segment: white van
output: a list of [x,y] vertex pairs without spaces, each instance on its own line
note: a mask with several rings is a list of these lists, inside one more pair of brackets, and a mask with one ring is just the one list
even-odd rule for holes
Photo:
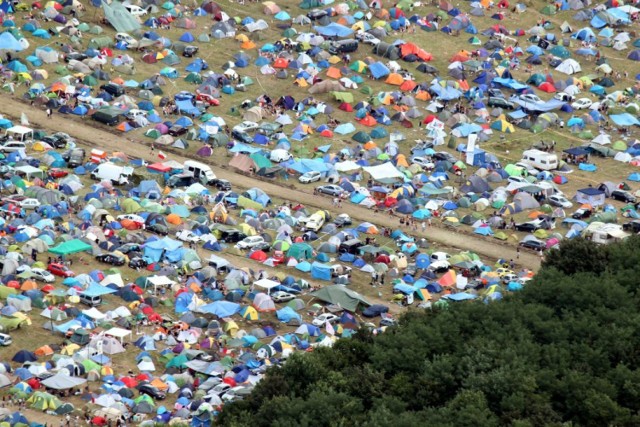
[[125,4],[127,5],[124,5],[125,9],[133,16],[144,16],[148,14],[147,10],[135,5]]
[[12,344],[12,339],[10,335],[2,333],[0,333],[0,346],[8,346]]
[[558,168],[558,158],[556,154],[550,153],[535,149],[527,150],[523,151],[522,161],[532,166],[537,169],[542,170],[553,170]]
[[216,181],[216,176],[208,165],[195,161],[189,160],[184,162],[184,166],[183,173],[193,177],[200,181],[203,184],[209,185],[213,185]]
[[281,149],[276,149],[271,151],[270,156],[270,160],[273,162],[279,163],[287,161],[293,158],[292,154],[290,154],[287,150]]
[[29,143],[33,142],[34,138],[34,133],[33,129],[24,126],[18,125],[7,129],[5,132],[5,136],[6,136],[10,139],[23,142],[25,143]]
[[108,180],[117,185],[124,185],[129,183],[129,179],[133,173],[133,168],[127,166],[123,167],[112,163],[107,162],[99,165],[91,173],[91,177],[95,180]]

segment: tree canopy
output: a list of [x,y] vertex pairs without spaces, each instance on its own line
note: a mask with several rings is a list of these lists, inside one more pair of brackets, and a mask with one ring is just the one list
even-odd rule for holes
[[491,303],[468,302],[451,305],[446,309],[407,312],[397,326],[376,337],[364,331],[349,339],[340,340],[333,348],[319,348],[311,353],[293,356],[281,367],[272,368],[247,399],[226,406],[219,421],[224,426],[326,426],[349,425],[374,426],[485,426],[508,425],[520,426],[579,425],[592,426],[615,425],[640,425],[640,315],[637,292],[640,274],[640,238],[634,237],[616,245],[600,246],[581,239],[563,242],[559,250],[552,250],[535,278],[520,292]]

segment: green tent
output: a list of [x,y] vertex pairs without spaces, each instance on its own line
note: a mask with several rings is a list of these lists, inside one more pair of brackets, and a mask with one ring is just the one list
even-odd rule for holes
[[93,87],[98,85],[98,82],[96,78],[90,75],[88,75],[84,77],[83,82],[85,85]]
[[146,132],[145,131],[145,136],[150,138],[155,139],[159,138],[161,135],[160,131],[159,131],[156,129],[151,129]]
[[556,10],[554,6],[552,5],[548,5],[546,6],[539,12],[545,15],[554,15],[556,14]]
[[197,84],[201,84],[202,82],[202,78],[198,73],[192,72],[193,73],[189,73],[185,78],[185,81],[191,83]]
[[56,254],[63,255],[67,255],[71,254],[85,251],[89,251],[93,249],[91,245],[81,240],[77,239],[74,239],[60,244],[54,247],[49,249],[49,252]]
[[341,92],[336,91],[332,92],[332,94],[337,101],[352,103],[354,102],[354,98],[352,93],[348,92]]
[[309,244],[298,242],[300,243],[295,243],[288,249],[287,253],[287,257],[292,257],[298,260],[303,259],[309,259],[313,257],[313,248]]
[[253,209],[258,211],[262,211],[264,208],[261,204],[250,199],[244,196],[239,196],[238,201],[238,206],[242,208],[246,208]]
[[176,368],[185,368],[188,361],[188,359],[186,355],[185,354],[181,354],[171,359],[166,365],[167,368],[175,367]]
[[371,139],[370,135],[363,131],[358,132],[352,136],[352,139],[358,142],[363,144],[371,140]]
[[371,304],[364,296],[341,285],[329,285],[331,286],[326,286],[310,294],[314,297],[331,304],[336,304],[348,311],[355,312],[360,305],[370,306]]
[[138,202],[131,198],[128,198],[121,202],[121,207],[122,211],[128,214],[131,214],[139,212],[143,209],[142,208]]
[[256,169],[258,170],[264,168],[271,168],[273,165],[270,160],[265,157],[264,155],[258,153],[254,153],[250,155],[250,157],[254,162],[256,165]]

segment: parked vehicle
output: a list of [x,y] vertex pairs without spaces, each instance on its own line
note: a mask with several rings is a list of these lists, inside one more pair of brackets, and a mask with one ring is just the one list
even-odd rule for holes
[[611,194],[611,198],[615,200],[621,201],[627,203],[635,203],[637,199],[636,198],[636,197],[627,191],[623,190],[614,190]]
[[75,276],[75,273],[66,266],[64,264],[58,263],[52,263],[47,266],[48,271],[54,275],[66,278],[73,277]]
[[149,384],[144,384],[140,386],[138,390],[140,394],[145,394],[155,399],[162,400],[166,398],[166,393],[153,386]]
[[333,196],[341,196],[345,191],[343,188],[337,185],[329,184],[331,185],[324,185],[317,187],[317,191],[322,194],[325,194]]
[[125,258],[117,254],[109,253],[107,254],[101,254],[96,256],[95,258],[97,261],[116,266],[121,266],[125,264]]
[[249,236],[238,242],[235,246],[239,249],[251,249],[265,242],[263,237],[261,236]]
[[12,344],[12,339],[10,335],[4,333],[0,333],[0,346],[8,346]]
[[106,180],[112,182],[113,184],[120,185],[128,184],[129,180],[133,173],[133,167],[121,166],[109,162],[98,165],[91,173],[91,178],[95,180]]
[[84,293],[80,293],[79,295],[79,299],[81,303],[88,306],[93,307],[99,306],[102,302],[102,298],[99,296],[90,296]]
[[315,182],[321,180],[322,176],[321,172],[315,171],[311,171],[305,173],[298,178],[299,182],[304,183],[310,183]]
[[558,168],[558,158],[556,154],[550,153],[535,149],[525,150],[522,156],[522,161],[540,170],[553,170]]
[[216,181],[216,176],[213,172],[210,166],[200,162],[190,160],[184,161],[184,166],[183,173],[190,175],[197,179],[202,183],[206,185],[213,185]]

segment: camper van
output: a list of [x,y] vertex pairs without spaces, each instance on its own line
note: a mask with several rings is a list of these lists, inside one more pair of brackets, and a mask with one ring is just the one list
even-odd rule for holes
[[211,185],[215,184],[216,176],[208,165],[204,164],[200,162],[188,160],[184,162],[183,174],[186,174],[192,176],[200,181],[202,184]]
[[535,149],[530,150],[524,150],[522,158],[522,162],[526,163],[537,169],[542,170],[552,170],[557,169],[558,165],[558,159],[556,154],[550,153]]
[[133,168],[120,166],[112,163],[102,163],[95,168],[91,173],[91,178],[95,180],[108,180],[117,185],[124,185],[129,183],[129,179],[133,173]]

